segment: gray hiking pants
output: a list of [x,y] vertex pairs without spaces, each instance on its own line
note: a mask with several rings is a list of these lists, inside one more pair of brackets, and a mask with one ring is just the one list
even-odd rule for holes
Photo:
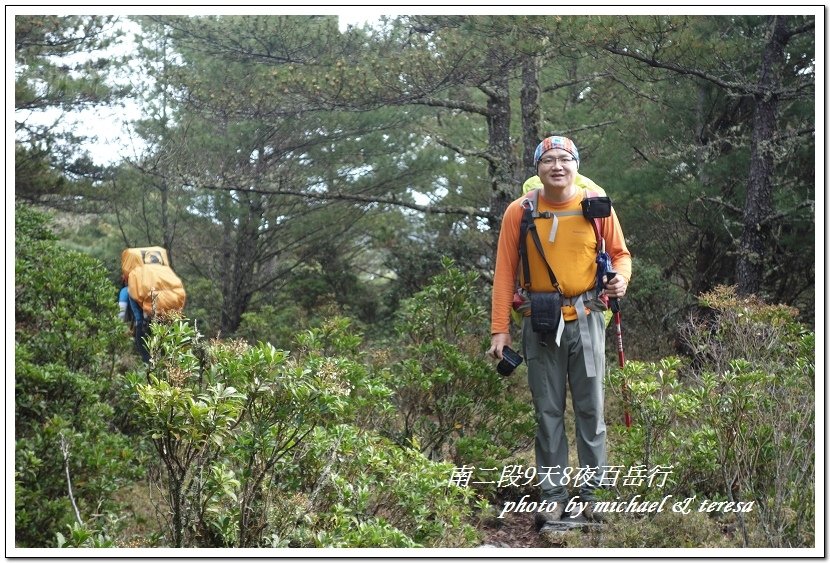
[[[594,365],[597,373],[587,374],[580,335],[579,321],[566,321],[559,347],[555,341],[555,335],[547,335],[544,341],[532,330],[529,317],[523,319],[523,347],[527,365],[529,386],[532,394],[537,424],[535,448],[538,480],[541,486],[541,500],[567,501],[569,484],[578,488],[582,501],[594,499],[593,491],[600,485],[606,462],[606,428],[604,416],[605,322],[602,313],[587,314],[587,329],[593,342]],[[566,396],[566,384],[570,386],[571,396],[575,417],[576,439],[579,468],[569,467],[568,444],[564,423]]]

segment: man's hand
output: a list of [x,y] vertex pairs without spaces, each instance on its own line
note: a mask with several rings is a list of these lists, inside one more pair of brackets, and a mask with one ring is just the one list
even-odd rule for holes
[[502,351],[505,346],[510,346],[512,343],[512,339],[509,333],[496,333],[491,336],[491,346],[486,355],[494,359],[502,359]]
[[605,287],[606,295],[610,298],[620,298],[625,295],[628,283],[624,277],[620,275],[615,275],[611,280],[606,282]]

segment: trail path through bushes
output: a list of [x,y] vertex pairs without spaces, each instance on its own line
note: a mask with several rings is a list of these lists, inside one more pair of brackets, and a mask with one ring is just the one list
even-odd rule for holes
[[534,517],[532,513],[518,512],[510,512],[500,519],[493,518],[485,522],[481,531],[484,545],[499,548],[534,548],[551,547],[537,532],[534,523]]

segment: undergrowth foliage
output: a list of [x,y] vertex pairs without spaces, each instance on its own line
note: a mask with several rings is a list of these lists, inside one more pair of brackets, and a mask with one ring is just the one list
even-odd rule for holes
[[24,547],[49,547],[59,543],[78,546],[99,546],[111,544],[110,535],[118,532],[121,516],[112,495],[121,486],[142,475],[141,449],[112,423],[120,418],[116,410],[124,397],[114,375],[116,352],[125,350],[129,343],[116,316],[115,287],[109,282],[103,265],[86,255],[61,248],[47,226],[49,218],[23,205],[16,206],[15,231],[15,544]]
[[146,379],[133,375],[137,414],[155,446],[158,458],[153,478],[158,491],[169,542],[176,547],[245,547],[268,546],[319,547],[421,546],[468,545],[477,535],[467,524],[470,492],[448,484],[450,466],[429,461],[415,449],[398,447],[376,433],[356,425],[376,403],[388,401],[390,391],[376,382],[363,364],[339,353],[355,351],[361,338],[350,332],[348,321],[340,318],[298,336],[300,351],[296,357],[263,342],[253,347],[242,341],[206,341],[184,319],[154,325],[149,347],[153,359]]
[[[123,486],[148,479],[160,526],[142,544],[187,547],[461,547],[478,543],[473,509],[486,509],[496,490],[461,487],[450,482],[456,467],[503,467],[531,448],[535,427],[531,402],[521,383],[522,366],[512,377],[501,377],[484,355],[488,340],[486,294],[479,279],[447,259],[429,284],[402,304],[386,339],[368,345],[355,321],[335,314],[294,336],[291,352],[264,343],[204,338],[189,319],[177,316],[154,320],[149,345],[152,363],[121,376],[124,356],[131,357],[129,336],[116,318],[115,289],[100,262],[59,247],[45,217],[21,206],[16,212],[15,313],[15,543],[22,547],[99,547],[119,545],[125,517],[113,499]],[[568,543],[590,547],[804,547],[814,545],[815,411],[815,336],[796,321],[796,310],[736,296],[733,288],[721,287],[701,297],[702,311],[682,327],[690,358],[627,363],[624,369],[613,369],[606,387],[634,416],[633,428],[609,427],[610,465],[672,468],[666,486],[626,486],[600,494],[653,501],[666,497],[753,504],[746,513],[611,515],[604,531],[569,537]]]
[[619,389],[625,381],[634,426],[618,436],[618,463],[673,466],[672,486],[664,489],[644,488],[635,492],[645,497],[666,495],[738,502],[753,502],[752,512],[731,514],[743,545],[758,547],[805,547],[814,545],[815,411],[815,335],[795,320],[797,312],[790,307],[766,304],[755,298],[739,298],[732,287],[720,287],[700,297],[704,312],[688,321],[683,334],[693,354],[688,365],[670,357],[657,363],[628,362],[624,369],[612,372],[611,389]]
[[390,386],[394,389],[393,401],[398,415],[395,428],[395,441],[415,446],[431,458],[452,460],[459,466],[463,464],[489,467],[530,446],[534,434],[535,422],[530,402],[513,391],[519,376],[506,378],[499,375],[484,354],[489,340],[488,315],[483,306],[481,289],[474,272],[463,272],[448,259],[444,259],[442,272],[433,278],[428,286],[403,303],[395,327],[401,344],[393,355]]

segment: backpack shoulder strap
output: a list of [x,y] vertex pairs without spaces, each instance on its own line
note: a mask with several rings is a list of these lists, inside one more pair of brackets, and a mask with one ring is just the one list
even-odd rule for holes
[[530,271],[527,250],[527,237],[529,233],[535,245],[545,264],[553,287],[559,292],[561,292],[558,282],[545,256],[543,248],[536,229],[535,219],[538,215],[537,209],[538,203],[538,196],[540,191],[538,188],[528,192],[527,196],[521,203],[523,210],[522,220],[520,225],[519,248],[520,261],[522,262],[523,274],[524,288],[530,290]]
[[[599,293],[598,298],[609,308],[609,297],[601,290],[604,283],[604,279],[607,275],[609,279],[615,275],[610,257],[606,252],[604,237],[602,235],[602,223],[603,219],[610,216],[611,212],[611,203],[606,194],[602,195],[588,188],[584,188],[583,203],[585,199],[592,198],[603,198],[607,199],[608,209],[608,214],[600,217],[593,217],[589,216],[588,210],[583,204],[583,209],[585,216],[592,224],[597,243],[597,276],[595,286]],[[612,311],[615,306],[616,298],[610,304]]]
[[[602,219],[598,218],[588,219],[592,224],[597,243],[598,252],[605,252],[605,242],[602,236]],[[583,192],[583,200],[587,198],[600,197],[600,193],[584,187]]]
[[527,238],[528,232],[534,223],[533,215],[538,203],[538,189],[533,189],[527,193],[525,199],[520,203],[523,210],[522,219],[520,224],[519,241],[519,255],[522,268],[524,287],[529,290],[530,284],[530,274],[527,249]]
[[537,212],[539,193],[541,188],[536,188],[531,190],[527,193],[525,198],[522,203],[522,208],[527,209],[525,206],[525,202],[529,202],[530,206],[530,211],[533,213]]

